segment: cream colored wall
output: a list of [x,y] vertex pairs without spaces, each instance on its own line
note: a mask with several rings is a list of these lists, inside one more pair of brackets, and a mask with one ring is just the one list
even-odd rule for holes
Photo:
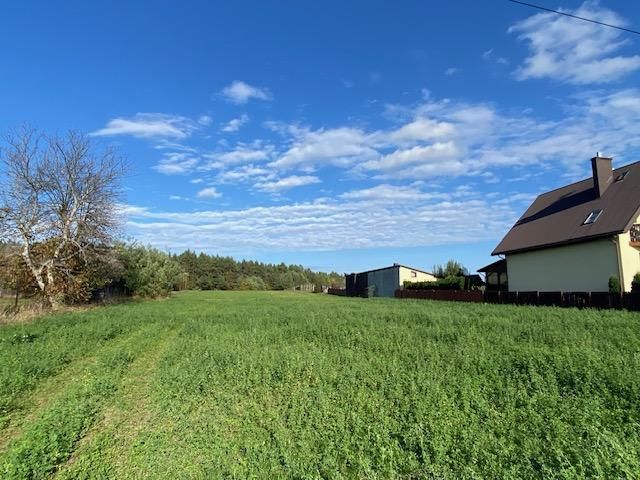
[[[432,275],[421,272],[404,267],[399,267],[399,282],[400,286],[404,285],[404,281],[417,282],[430,281],[434,281],[437,279]],[[416,272],[416,277],[412,277],[411,274],[412,271]]]
[[578,244],[507,255],[508,282],[510,291],[608,291],[608,279],[613,275],[619,277],[617,245],[610,239],[602,239]]
[[[630,239],[630,235],[628,231],[627,233],[618,235],[618,239],[620,247],[620,254],[622,273],[621,285],[623,286],[625,291],[631,291],[631,284],[634,275],[640,271],[640,249],[629,245]],[[640,223],[640,216],[639,216],[634,223]]]

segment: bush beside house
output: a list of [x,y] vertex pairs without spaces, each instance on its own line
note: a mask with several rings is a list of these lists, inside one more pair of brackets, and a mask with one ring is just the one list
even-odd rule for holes
[[421,282],[416,282],[404,281],[404,288],[410,290],[464,290],[465,278],[456,276],[457,277],[450,277],[440,278],[435,281]]

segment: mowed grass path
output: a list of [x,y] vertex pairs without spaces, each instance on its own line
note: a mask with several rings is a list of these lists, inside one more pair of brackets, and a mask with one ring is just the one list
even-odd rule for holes
[[177,478],[637,478],[640,473],[640,315],[626,312],[568,310],[385,299],[352,299],[286,292],[184,292],[162,301],[137,302],[45,318],[29,325],[0,327],[0,478],[112,479]]

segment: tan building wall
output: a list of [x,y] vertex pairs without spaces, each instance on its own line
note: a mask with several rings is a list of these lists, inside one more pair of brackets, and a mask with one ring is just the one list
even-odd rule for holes
[[507,255],[507,264],[509,287],[509,291],[608,291],[608,281],[611,275],[619,277],[617,244],[611,239],[601,239],[577,244]]
[[399,267],[399,285],[403,286],[405,281],[416,282],[431,281],[435,281],[436,277],[430,274],[414,270],[404,267]]
[[[640,249],[635,247],[630,246],[630,234],[628,232],[623,234],[618,235],[618,240],[620,248],[621,271],[621,284],[625,291],[630,291],[633,278],[636,273],[640,272]],[[639,216],[634,223],[640,223],[640,216]]]

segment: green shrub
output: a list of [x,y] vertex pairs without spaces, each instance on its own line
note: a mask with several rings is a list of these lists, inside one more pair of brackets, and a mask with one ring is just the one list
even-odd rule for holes
[[242,279],[239,286],[239,290],[266,290],[267,286],[263,279],[257,276],[247,276]]
[[618,278],[615,276],[611,276],[609,279],[608,283],[609,293],[618,294],[621,292],[620,282]]
[[636,273],[632,281],[632,292],[635,293],[640,293],[640,272],[639,272],[637,273]]
[[417,282],[404,281],[404,286],[406,289],[413,290],[464,290],[465,278],[461,276],[451,276],[435,280],[437,281]]
[[459,262],[454,260],[449,260],[446,265],[433,265],[433,274],[436,278],[443,279],[450,277],[463,277],[469,273],[467,268]]
[[155,297],[166,296],[177,287],[180,282],[182,271],[179,264],[168,254],[154,248],[135,245],[119,245],[118,249],[119,257],[124,267],[124,273],[123,278],[128,289],[135,295],[143,297]]

